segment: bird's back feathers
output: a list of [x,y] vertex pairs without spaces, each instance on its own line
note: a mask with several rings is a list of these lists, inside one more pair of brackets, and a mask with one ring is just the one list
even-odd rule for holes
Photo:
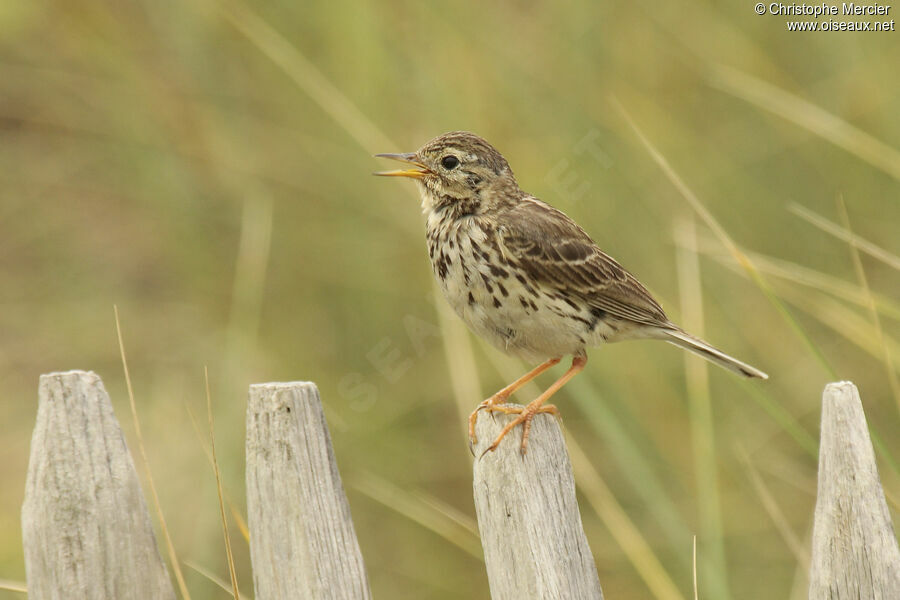
[[661,307],[641,283],[615,260],[601,250],[584,230],[562,212],[532,197],[528,197],[503,210],[499,234],[506,258],[518,264],[535,280],[584,301],[592,307],[624,320],[652,326],[661,326],[669,322]]

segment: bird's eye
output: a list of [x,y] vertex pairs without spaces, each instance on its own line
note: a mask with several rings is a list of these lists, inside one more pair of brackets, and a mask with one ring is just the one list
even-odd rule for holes
[[459,165],[459,159],[452,155],[445,155],[441,160],[441,164],[445,169],[449,170],[453,169]]

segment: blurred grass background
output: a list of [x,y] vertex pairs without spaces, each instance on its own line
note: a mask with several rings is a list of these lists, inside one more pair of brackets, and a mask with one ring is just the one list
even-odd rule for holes
[[[523,188],[567,212],[654,291],[675,320],[772,375],[768,383],[743,382],[661,343],[622,344],[594,350],[587,369],[558,398],[570,436],[585,526],[609,598],[691,598],[691,535],[697,534],[700,595],[706,598],[805,597],[821,390],[833,378],[858,383],[870,424],[880,440],[879,465],[896,523],[900,496],[897,375],[900,298],[900,81],[897,77],[898,33],[788,33],[782,17],[754,15],[751,5],[703,2],[417,3],[96,2],[44,0],[0,3],[0,433],[0,579],[25,581],[19,520],[39,373],[83,367],[101,374],[135,451],[111,307],[118,305],[148,455],[178,556],[227,579],[213,475],[188,413],[204,414],[203,366],[209,365],[225,491],[243,508],[243,421],[248,383],[309,378],[319,383],[374,593],[381,598],[487,598],[471,496],[471,467],[461,415],[525,369],[469,336],[434,294],[415,194],[409,182],[374,180],[375,152],[412,151],[437,133],[470,129],[489,139],[510,161]],[[186,567],[187,584],[195,600],[227,596],[206,577]],[[253,590],[247,544],[234,534],[238,578],[245,593]]]

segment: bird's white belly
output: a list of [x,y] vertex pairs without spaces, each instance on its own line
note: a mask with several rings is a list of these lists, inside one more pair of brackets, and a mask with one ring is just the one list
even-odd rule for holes
[[584,349],[585,345],[571,328],[571,324],[565,319],[554,314],[537,313],[512,304],[508,307],[489,311],[477,303],[473,305],[457,302],[451,302],[455,310],[472,330],[498,348],[510,354],[535,362],[576,353]]

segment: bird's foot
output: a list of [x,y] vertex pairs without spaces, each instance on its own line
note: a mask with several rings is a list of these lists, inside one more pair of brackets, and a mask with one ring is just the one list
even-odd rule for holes
[[544,413],[549,413],[558,417],[560,413],[555,405],[543,405],[539,402],[535,401],[524,407],[518,406],[511,406],[500,404],[493,404],[483,407],[490,412],[501,412],[505,414],[518,414],[518,416],[507,424],[496,438],[491,445],[486,448],[482,455],[496,450],[503,438],[519,424],[523,424],[523,434],[520,449],[520,453],[524,456],[527,450],[528,440],[533,419],[537,414]]
[[[548,369],[560,362],[561,357],[554,357],[547,360],[502,389],[486,400],[479,404],[477,408],[469,415],[469,444],[470,450],[474,456],[474,446],[477,442],[475,431],[475,426],[478,414],[482,409],[488,409],[493,416],[493,407],[504,404],[510,396],[523,386]],[[549,394],[545,393],[536,402],[537,407],[553,393]]]
[[481,402],[470,415],[468,421],[469,447],[471,453],[475,456],[474,448],[477,443],[477,437],[475,431],[475,426],[477,421],[478,413],[482,410],[486,409],[493,413],[493,408],[503,404],[508,398],[508,394],[503,394],[501,391],[489,398]]

